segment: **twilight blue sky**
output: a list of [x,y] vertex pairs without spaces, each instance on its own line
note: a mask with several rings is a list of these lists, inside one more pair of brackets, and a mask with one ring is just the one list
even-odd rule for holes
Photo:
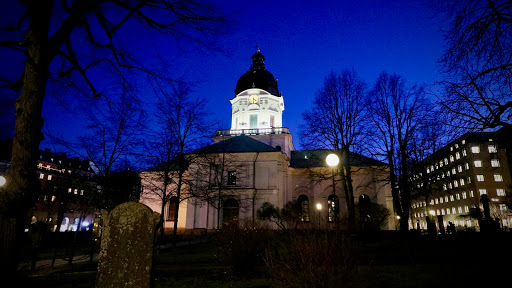
[[[214,1],[215,5],[222,7],[234,22],[227,27],[227,33],[218,37],[216,41],[223,52],[209,50],[184,42],[178,47],[174,44],[161,48],[169,55],[164,55],[172,64],[168,70],[169,77],[198,82],[195,92],[209,97],[211,114],[221,121],[220,129],[229,129],[231,112],[229,99],[233,99],[235,86],[239,77],[249,69],[252,62],[251,57],[256,51],[257,44],[266,59],[266,67],[278,80],[280,90],[283,94],[285,105],[283,121],[293,134],[295,147],[300,149],[299,134],[301,115],[311,104],[316,91],[321,87],[324,78],[330,71],[340,71],[346,68],[353,69],[371,86],[381,71],[400,74],[410,83],[429,84],[441,79],[436,61],[441,56],[443,45],[440,20],[432,18],[434,12],[421,1],[407,0],[388,1],[380,0],[336,1],[281,1],[277,0],[241,1]],[[83,133],[86,125],[79,106],[64,110],[53,97],[46,97],[43,114],[45,121],[44,132],[63,136],[72,140]],[[143,101],[149,105],[154,102],[154,94],[142,84],[139,88]],[[46,140],[41,143],[41,148],[59,149]],[[134,47],[134,51],[144,52],[144,47]]]

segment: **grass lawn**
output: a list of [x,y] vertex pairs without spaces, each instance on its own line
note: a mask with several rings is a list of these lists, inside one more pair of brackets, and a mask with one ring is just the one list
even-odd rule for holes
[[[433,238],[423,237],[401,237],[391,233],[377,239],[368,238],[363,241],[358,241],[356,275],[351,287],[473,287],[478,283],[487,283],[487,286],[507,280],[508,265],[500,263],[500,259],[510,262],[512,237],[510,233],[494,237],[484,237],[480,234],[454,235]],[[210,241],[181,247],[164,249],[158,254],[154,274],[155,278],[154,287],[192,288],[227,287],[278,287],[270,278],[267,269],[264,265],[258,265],[250,273],[238,277],[227,263],[219,261],[217,254],[218,249],[214,241]],[[96,263],[92,264],[85,263],[53,271],[37,271],[33,274],[22,277],[19,287],[71,287],[75,288],[94,287]]]

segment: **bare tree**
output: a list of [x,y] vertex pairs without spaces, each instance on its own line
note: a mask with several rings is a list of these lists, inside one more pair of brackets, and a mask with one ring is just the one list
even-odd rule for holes
[[486,1],[470,0],[454,1],[439,4],[451,19],[450,27],[445,34],[447,47],[440,60],[447,79],[441,83],[444,90],[443,107],[449,112],[456,116],[457,121],[454,125],[472,129],[498,128],[511,125],[512,109],[512,36],[512,2],[492,0]]
[[390,178],[394,209],[400,218],[400,229],[408,230],[409,209],[411,201],[410,182],[408,178],[410,170],[410,149],[418,127],[425,117],[428,108],[423,88],[415,86],[407,87],[405,81],[401,76],[388,74],[382,71],[368,97],[369,118],[372,122],[374,155],[386,160],[389,166]]
[[316,96],[312,108],[303,114],[305,124],[304,129],[301,133],[303,145],[307,147],[318,148],[332,149],[341,155],[341,166],[339,170],[342,185],[346,200],[349,220],[349,229],[355,229],[355,212],[350,159],[349,155],[351,151],[358,148],[358,144],[362,142],[363,132],[366,120],[365,97],[366,83],[353,71],[345,70],[340,74],[333,72],[326,77],[322,86]]
[[143,65],[141,60],[146,59],[147,53],[138,58],[133,54],[123,51],[123,40],[131,35],[126,32],[140,26],[151,34],[157,33],[205,43],[203,36],[209,35],[217,29],[214,24],[223,19],[213,7],[193,1],[144,0],[132,1],[108,0],[93,1],[87,0],[70,1],[28,0],[11,5],[13,14],[19,12],[19,19],[10,23],[2,23],[2,35],[1,46],[11,48],[25,56],[25,68],[21,76],[16,79],[0,78],[1,87],[10,88],[21,92],[16,102],[16,120],[11,165],[8,177],[7,191],[0,196],[0,205],[2,233],[0,257],[0,270],[7,280],[16,274],[18,259],[18,240],[23,234],[23,227],[27,213],[37,198],[39,189],[39,184],[36,177],[36,164],[43,122],[41,111],[49,80],[53,84],[71,87],[87,87],[93,96],[97,97],[108,94],[100,90],[101,77],[91,77],[102,69],[113,71],[116,77],[126,79],[123,73],[126,69],[156,75]]
[[[179,213],[179,203],[191,197],[184,187],[189,186],[186,174],[189,166],[196,161],[196,155],[187,153],[202,146],[209,141],[210,129],[214,125],[206,110],[206,101],[203,97],[194,95],[191,86],[184,83],[176,83],[169,87],[162,86],[160,82],[154,81],[154,86],[159,98],[156,116],[159,128],[153,134],[151,145],[151,159],[158,167],[155,172],[151,174],[154,179],[146,182],[154,187],[144,190],[153,193],[161,202],[161,221],[164,222],[164,209],[171,199],[176,199],[174,214],[174,224],[173,235],[177,233]],[[162,237],[164,232],[162,225],[161,233]],[[154,183],[159,183],[156,187]]]

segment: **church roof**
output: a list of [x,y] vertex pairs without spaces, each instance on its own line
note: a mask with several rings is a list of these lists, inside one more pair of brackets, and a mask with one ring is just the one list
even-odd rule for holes
[[259,50],[252,56],[253,62],[249,71],[242,75],[239,79],[237,83],[235,91],[235,95],[237,95],[245,90],[253,88],[258,88],[266,91],[276,96],[281,96],[278,87],[277,81],[274,77],[270,72],[266,70],[264,62],[265,59]]
[[256,140],[243,134],[238,136],[210,145],[200,148],[192,152],[191,154],[210,153],[236,153],[259,152],[275,152],[280,151],[275,148],[271,146]]
[[[296,168],[328,167],[326,163],[326,158],[328,154],[333,153],[333,150],[322,149],[317,150],[308,150],[292,151],[290,163],[290,166]],[[388,164],[356,153],[351,152],[349,155],[350,159],[349,159],[351,166],[355,166],[359,167],[366,166],[384,166]]]

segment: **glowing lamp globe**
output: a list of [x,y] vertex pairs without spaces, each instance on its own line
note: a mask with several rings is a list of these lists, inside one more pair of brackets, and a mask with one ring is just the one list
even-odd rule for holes
[[327,165],[333,167],[338,165],[339,163],[339,157],[335,154],[330,154],[326,157],[326,161]]

